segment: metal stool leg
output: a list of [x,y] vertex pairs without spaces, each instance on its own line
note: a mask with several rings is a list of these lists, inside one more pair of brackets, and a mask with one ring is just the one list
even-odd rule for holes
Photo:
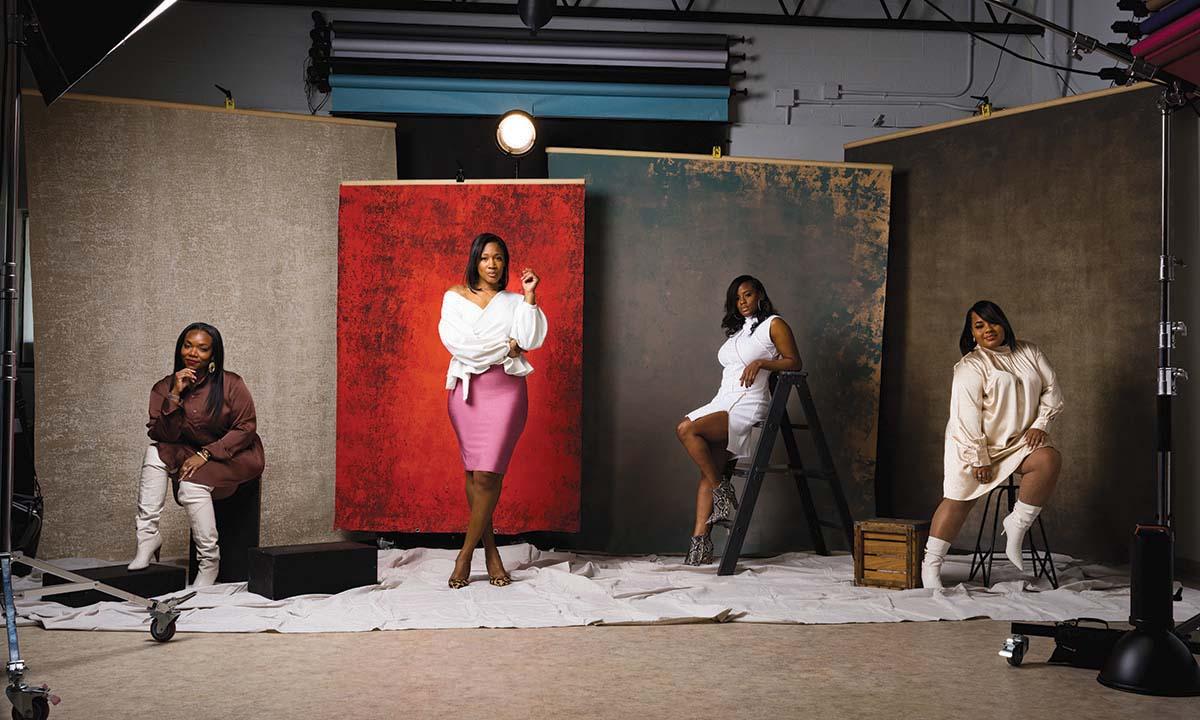
[[[1000,495],[1004,495],[1005,504],[1011,514],[1018,498],[1019,488],[1010,476],[1006,483],[995,488],[986,495],[985,504],[973,553],[968,581],[973,581],[979,574],[985,587],[990,585],[1002,503]],[[1059,585],[1055,567],[1043,521],[1040,515],[1036,518],[1037,532],[1041,535],[1040,547],[1035,535],[1034,527],[1027,532],[1028,550],[1035,578],[1046,577],[1056,590]],[[990,543],[985,546],[982,540],[989,517],[990,512],[992,525]]]
[[988,493],[985,499],[985,507],[983,513],[983,519],[980,523],[974,548],[968,580],[973,581],[978,573],[983,570],[985,555],[982,546],[982,539],[987,517],[992,501],[992,493]]
[[[996,551],[995,549],[998,532],[998,527],[1000,523],[1001,501],[999,496],[1009,491],[1011,486],[1006,485],[993,489],[998,495],[992,509],[992,522],[991,535],[986,557],[986,567],[983,577],[983,581],[984,585],[990,587],[994,560]],[[1012,504],[1011,493],[1008,502],[1010,509]]]
[[[1053,588],[1058,590],[1059,584],[1053,559],[1043,521],[1039,513],[1037,520],[1037,526],[1042,538],[1043,555],[1042,564],[1042,574],[1048,578]],[[1033,534],[1031,528],[1031,541]]]

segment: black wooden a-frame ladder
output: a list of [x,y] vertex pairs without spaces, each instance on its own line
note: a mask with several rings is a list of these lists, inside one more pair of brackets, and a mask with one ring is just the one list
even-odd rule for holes
[[[842,529],[848,548],[853,548],[853,521],[806,380],[807,372],[779,372],[772,377],[773,389],[766,420],[756,424],[761,430],[750,465],[727,469],[727,476],[745,476],[747,481],[718,571],[719,575],[733,575],[751,519],[764,476],[768,473],[791,474],[795,480],[815,550],[822,555],[829,555],[822,528]],[[827,482],[832,494],[839,522],[824,521],[818,515],[808,480],[819,480]],[[819,463],[819,471],[806,470],[802,463],[794,430],[809,430],[815,446]],[[792,424],[786,406],[794,388],[804,412],[804,424]],[[777,433],[782,435],[789,463],[782,465],[771,465],[770,460]]]

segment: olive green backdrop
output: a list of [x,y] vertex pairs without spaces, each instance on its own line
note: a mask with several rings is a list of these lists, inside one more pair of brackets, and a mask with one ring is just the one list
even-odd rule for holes
[[[1158,292],[1160,147],[1156,89],[1143,89],[1077,97],[1068,102],[847,147],[847,160],[891,163],[895,168],[884,346],[878,486],[881,511],[905,517],[930,517],[941,497],[943,440],[950,402],[951,368],[960,356],[957,346],[966,310],[976,299],[992,299],[1005,309],[1018,337],[1038,343],[1058,372],[1066,407],[1051,428],[1052,441],[1065,457],[1059,488],[1043,514],[1053,550],[1093,559],[1126,561],[1133,523],[1153,514],[1155,475],[1154,422]],[[973,547],[982,502],[955,543],[959,547]]]

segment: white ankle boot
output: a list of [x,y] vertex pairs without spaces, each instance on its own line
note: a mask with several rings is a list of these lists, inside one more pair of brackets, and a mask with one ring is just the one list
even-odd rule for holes
[[1003,529],[1002,533],[1006,538],[1006,556],[1018,570],[1023,571],[1022,547],[1025,534],[1033,524],[1041,510],[1041,507],[1030,505],[1018,500],[1015,504],[1012,512],[1002,520]]
[[929,535],[921,568],[922,587],[938,589],[943,587],[940,574],[943,562],[951,546],[949,542]]
[[198,573],[192,585],[193,588],[210,586],[216,583],[219,570],[219,558],[218,536],[210,488],[196,483],[185,481],[179,483],[178,498],[188,515],[193,541],[196,547],[198,566]]
[[137,550],[134,558],[127,567],[130,571],[148,568],[151,558],[158,559],[162,543],[162,538],[158,527],[165,500],[169,480],[165,464],[161,461],[156,447],[152,445],[147,450],[143,460],[138,490],[138,500],[136,520]]

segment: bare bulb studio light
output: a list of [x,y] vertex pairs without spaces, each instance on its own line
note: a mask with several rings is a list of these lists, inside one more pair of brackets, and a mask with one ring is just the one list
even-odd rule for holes
[[500,150],[511,157],[518,158],[528,154],[534,147],[536,140],[536,130],[532,116],[522,111],[514,110],[503,115],[498,124],[496,134],[497,143]]

